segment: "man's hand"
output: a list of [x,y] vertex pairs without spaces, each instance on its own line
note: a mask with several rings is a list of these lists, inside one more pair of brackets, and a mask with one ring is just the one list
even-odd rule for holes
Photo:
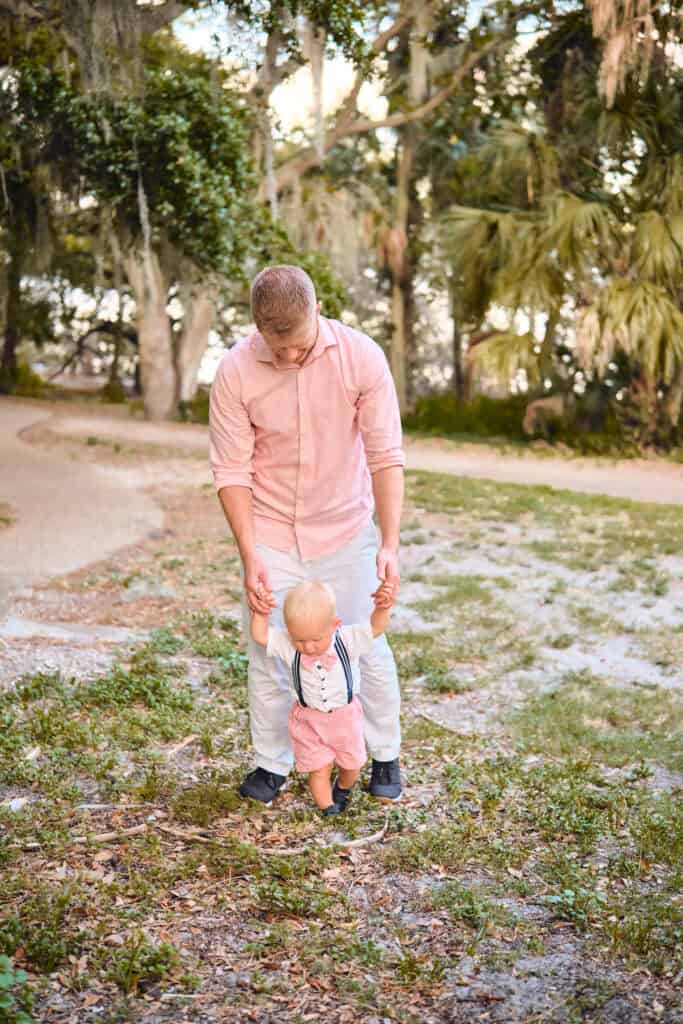
[[376,561],[377,567],[377,576],[381,583],[380,587],[371,595],[377,599],[380,607],[389,607],[396,598],[399,589],[400,575],[398,557],[398,552],[392,548],[381,547],[378,552]]
[[268,572],[265,565],[258,556],[253,556],[248,563],[244,565],[246,598],[249,609],[252,613],[258,613],[264,615],[268,615],[271,609],[277,605],[273,595]]

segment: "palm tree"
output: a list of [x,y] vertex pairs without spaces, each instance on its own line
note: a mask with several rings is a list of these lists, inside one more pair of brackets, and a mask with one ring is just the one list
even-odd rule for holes
[[[679,421],[683,386],[683,75],[657,47],[647,84],[630,75],[611,109],[606,110],[596,95],[595,74],[601,55],[575,13],[561,19],[530,56],[530,68],[537,76],[537,123],[524,127],[499,124],[477,154],[489,197],[485,207],[452,207],[443,227],[443,242],[462,277],[464,302],[483,321],[494,304],[507,310],[512,324],[524,312],[530,322],[543,316],[546,332],[495,331],[477,350],[484,364],[507,377],[522,367],[536,381],[549,377],[558,340],[571,344],[578,366],[604,377],[616,355],[623,354],[633,371],[633,392],[644,406],[651,433],[660,414],[674,427]],[[577,57],[576,44],[583,41],[583,50]]]

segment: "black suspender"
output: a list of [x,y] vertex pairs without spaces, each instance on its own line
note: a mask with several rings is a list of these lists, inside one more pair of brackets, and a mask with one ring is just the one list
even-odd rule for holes
[[343,641],[339,632],[335,634],[334,648],[342,666],[346,680],[347,690],[347,703],[351,704],[353,697],[353,678],[350,660],[347,649]]
[[[344,672],[347,689],[347,703],[351,704],[353,697],[353,677],[350,658],[346,647],[339,632],[336,632],[334,642],[334,649]],[[294,688],[298,701],[302,707],[307,707],[303,697],[301,678],[301,654],[297,650],[292,663],[292,675]]]
[[300,673],[301,654],[297,650],[292,665],[292,674],[294,687],[297,698],[302,707],[307,707],[303,697]]

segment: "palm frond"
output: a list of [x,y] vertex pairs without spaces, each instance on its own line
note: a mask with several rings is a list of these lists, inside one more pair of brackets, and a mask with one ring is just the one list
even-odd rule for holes
[[592,342],[595,352],[601,344],[621,349],[641,364],[651,380],[661,379],[668,384],[683,366],[683,314],[662,286],[649,281],[635,281],[619,278],[610,282],[599,294],[596,301],[585,315],[592,311],[597,319],[592,326],[595,337]]
[[530,383],[535,385],[540,379],[539,341],[532,333],[517,334],[509,331],[499,333],[472,349],[470,356],[471,360],[481,371],[507,383],[513,379],[520,370],[524,370]]
[[596,252],[600,252],[603,256],[613,248],[617,237],[618,226],[614,216],[606,204],[582,199],[578,196],[567,192],[557,192],[546,201],[544,212],[547,225],[541,241],[545,247],[556,252],[560,266],[565,270],[582,275]]
[[683,267],[683,214],[667,219],[654,209],[637,216],[632,243],[632,260],[635,268],[641,278],[657,283],[675,286],[681,282]]

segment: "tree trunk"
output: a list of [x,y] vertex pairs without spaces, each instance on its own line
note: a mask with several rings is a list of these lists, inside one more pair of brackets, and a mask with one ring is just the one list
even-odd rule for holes
[[140,375],[146,418],[152,420],[165,420],[173,418],[176,411],[176,378],[170,320],[166,309],[168,288],[156,254],[152,250],[144,254],[136,251],[128,254],[124,260],[124,267],[135,298],[138,336]]
[[392,288],[392,332],[390,354],[390,365],[397,393],[398,401],[401,412],[405,411],[407,403],[406,374],[406,355],[405,318],[404,299],[400,282],[397,277],[394,277]]
[[465,365],[462,334],[460,324],[460,303],[456,288],[452,283],[449,289],[452,320],[453,324],[452,343],[453,375],[452,379],[455,396],[458,403],[462,403],[466,400],[468,387],[468,377]]
[[407,408],[409,399],[408,366],[409,335],[410,325],[408,317],[407,298],[412,290],[412,268],[409,261],[408,244],[408,226],[411,186],[415,147],[410,126],[404,129],[398,164],[393,225],[392,233],[397,243],[389,262],[392,278],[392,316],[391,367],[397,391],[399,405],[402,412]]
[[[399,404],[402,412],[408,407],[413,398],[416,364],[414,329],[414,278],[416,267],[410,243],[411,231],[419,220],[421,208],[414,195],[415,158],[419,141],[419,126],[409,122],[402,128],[396,187],[394,218],[394,233],[404,241],[401,259],[392,266],[392,342],[391,363],[398,394]],[[431,26],[432,16],[430,5],[422,0],[413,0],[414,18],[409,41],[408,98],[411,107],[417,107],[426,97],[429,90],[428,74],[429,54],[425,45],[425,38]]]
[[681,413],[683,406],[683,371],[679,371],[672,382],[666,401],[665,408],[667,418],[669,422],[674,430],[678,427],[681,419]]
[[15,244],[10,246],[6,283],[7,290],[6,315],[2,361],[0,368],[0,392],[11,393],[16,385],[17,375],[17,360],[16,351],[21,339],[19,326],[20,318],[21,294],[21,280],[24,257],[24,250],[22,245],[14,238]]
[[181,295],[184,312],[184,324],[178,347],[177,357],[178,397],[181,403],[192,402],[197,390],[197,375],[202,358],[208,346],[209,332],[213,323],[216,309],[214,296],[211,291],[204,289],[193,294]]
[[119,366],[124,344],[123,301],[123,287],[121,259],[121,254],[115,234],[113,231],[110,236],[115,240],[112,253],[113,261],[114,286],[117,294],[118,306],[117,318],[113,333],[114,347],[114,352],[109,374],[109,388],[120,386],[119,371]]

